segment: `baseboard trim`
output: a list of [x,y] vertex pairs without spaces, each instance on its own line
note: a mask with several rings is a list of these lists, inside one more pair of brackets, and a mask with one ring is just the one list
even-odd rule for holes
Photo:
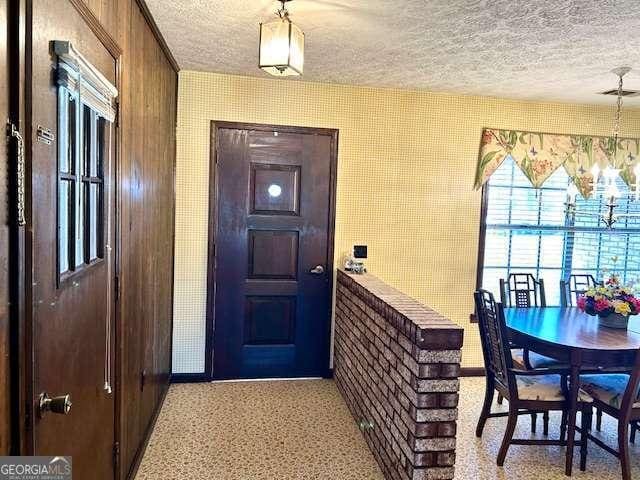
[[460,371],[460,376],[463,377],[480,377],[485,376],[485,369],[482,367],[462,367]]
[[172,374],[170,381],[172,383],[200,383],[212,381],[206,373],[179,373],[177,374]]
[[170,383],[194,383],[215,382],[219,382],[232,381],[230,382],[247,381],[282,380],[294,380],[317,379],[321,378],[326,379],[333,379],[333,369],[329,369],[320,377],[278,377],[262,379],[240,379],[218,380],[212,379],[205,373],[177,373],[171,375]]
[[150,422],[146,429],[142,442],[136,453],[130,469],[127,475],[127,480],[134,480],[141,462],[144,455],[157,420],[165,400],[171,382],[167,382],[163,390],[160,400],[157,405]]

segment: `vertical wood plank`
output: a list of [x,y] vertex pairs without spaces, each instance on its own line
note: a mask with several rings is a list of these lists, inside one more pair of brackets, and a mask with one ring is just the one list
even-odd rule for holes
[[[141,445],[157,406],[167,388],[171,365],[174,216],[175,138],[177,74],[161,47],[152,29],[148,24],[137,0],[83,0],[122,49],[123,54],[120,60],[120,139],[118,165],[118,232],[120,299],[118,310],[118,329],[119,335],[118,362],[120,397],[119,410],[120,471],[123,479],[134,467]],[[142,372],[146,374],[142,388]]]

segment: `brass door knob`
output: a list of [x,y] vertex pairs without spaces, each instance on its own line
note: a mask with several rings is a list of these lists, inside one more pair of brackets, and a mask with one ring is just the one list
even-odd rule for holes
[[54,413],[66,415],[70,412],[72,405],[71,398],[69,394],[58,396],[51,398],[45,391],[39,395],[39,412],[41,416],[48,411]]

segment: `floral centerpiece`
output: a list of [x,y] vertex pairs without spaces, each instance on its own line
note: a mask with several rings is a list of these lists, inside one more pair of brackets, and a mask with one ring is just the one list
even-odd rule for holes
[[577,307],[588,314],[599,317],[601,325],[614,328],[627,328],[628,316],[640,313],[640,299],[635,296],[632,287],[621,285],[618,275],[614,273],[609,278],[603,285],[598,286],[591,288],[577,298]]

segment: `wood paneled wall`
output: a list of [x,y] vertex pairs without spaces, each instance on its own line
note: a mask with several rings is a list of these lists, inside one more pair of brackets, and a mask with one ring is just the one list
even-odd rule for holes
[[172,57],[167,54],[147,19],[146,6],[137,0],[82,0],[123,51],[119,71],[121,141],[119,147],[118,169],[119,249],[118,272],[120,291],[117,325],[120,343],[118,351],[119,402],[120,478],[125,478],[136,466],[147,433],[168,385],[171,367],[174,212],[174,186],[177,67]]

